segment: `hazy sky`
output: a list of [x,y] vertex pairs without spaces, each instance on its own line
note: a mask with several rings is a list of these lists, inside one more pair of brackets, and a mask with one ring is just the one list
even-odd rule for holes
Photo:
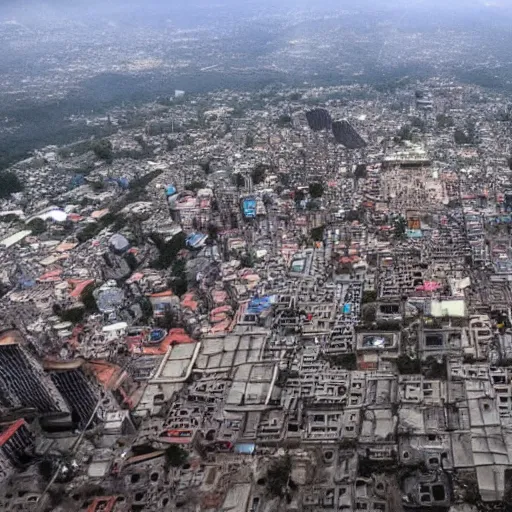
[[146,10],[171,11],[192,11],[198,9],[210,9],[215,8],[240,10],[246,7],[260,6],[277,8],[282,7],[329,8],[371,9],[388,8],[398,8],[413,9],[418,6],[429,9],[436,10],[440,8],[449,9],[468,9],[476,6],[492,8],[498,7],[503,8],[511,4],[512,0],[0,0],[0,12],[9,13],[31,12],[35,15],[38,10],[44,12],[94,12],[99,13],[103,12],[142,11]]
[[347,9],[361,12],[370,11],[403,11],[409,14],[417,12],[419,17],[427,15],[442,17],[448,12],[450,16],[459,15],[464,18],[478,12],[493,16],[501,16],[512,8],[512,0],[0,0],[0,20],[13,20],[36,25],[51,19],[75,18],[85,22],[90,18],[107,18],[120,22],[131,17],[130,22],[160,20],[164,17],[172,17],[184,22],[200,20],[205,15],[228,15],[235,19],[239,16],[253,12],[281,13],[288,9],[325,11]]

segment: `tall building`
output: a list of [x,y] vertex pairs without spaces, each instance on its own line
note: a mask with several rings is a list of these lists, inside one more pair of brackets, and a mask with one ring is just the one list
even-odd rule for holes
[[332,122],[332,128],[333,134],[337,142],[343,145],[348,149],[358,149],[366,147],[366,143],[353,127],[352,127],[348,121],[343,120]]
[[61,418],[69,415],[69,410],[52,381],[30,354],[21,344],[21,334],[16,331],[8,331],[0,335],[0,416],[5,418],[31,415],[38,416],[52,416]]
[[31,453],[34,447],[34,437],[23,419],[19,419],[0,432],[0,483],[10,476],[15,468],[21,468],[32,459]]
[[[63,397],[71,412],[73,426],[81,429],[85,428],[94,412],[98,399],[89,381],[83,371],[81,367],[60,371],[54,371],[50,374],[53,382]],[[95,424],[97,418],[93,418],[91,424]]]
[[330,130],[332,123],[332,119],[329,113],[326,109],[321,108],[317,108],[306,112],[306,118],[309,126],[313,131]]

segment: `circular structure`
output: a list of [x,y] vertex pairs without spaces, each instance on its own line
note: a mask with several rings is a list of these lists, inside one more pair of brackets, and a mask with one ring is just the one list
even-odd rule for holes
[[64,222],[66,221],[68,216],[67,215],[64,211],[57,209],[42,213],[36,217],[46,221],[50,219],[51,220],[55,222]]
[[130,247],[130,243],[123,235],[119,234],[114,234],[109,240],[109,245],[112,250],[117,253],[123,253],[127,251]]
[[165,329],[157,328],[152,330],[151,331],[148,337],[147,342],[149,345],[158,344],[164,339],[167,333]]
[[129,326],[126,322],[118,322],[113,324],[107,325],[102,328],[102,331],[106,333],[110,332],[114,332],[124,330]]

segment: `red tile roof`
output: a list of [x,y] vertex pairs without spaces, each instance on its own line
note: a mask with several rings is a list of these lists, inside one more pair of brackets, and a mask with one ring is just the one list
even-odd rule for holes
[[1,433],[0,434],[0,447],[4,445],[18,430],[22,426],[26,423],[23,419],[20,419],[10,425],[9,426],[6,430]]
[[57,270],[50,271],[44,274],[38,278],[39,283],[40,282],[51,282],[60,281],[61,279],[60,277],[62,273],[62,269],[55,269]]
[[70,296],[74,298],[80,298],[85,289],[96,281],[93,279],[83,280],[69,279],[68,282],[72,287],[74,289],[70,292]]
[[179,328],[172,328],[160,344],[151,346],[145,346],[139,342],[128,342],[129,351],[136,353],[141,353],[147,355],[164,355],[170,346],[175,344],[192,343],[193,341],[183,329]]

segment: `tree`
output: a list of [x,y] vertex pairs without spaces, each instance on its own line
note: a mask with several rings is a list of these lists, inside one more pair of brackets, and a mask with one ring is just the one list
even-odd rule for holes
[[422,132],[425,132],[426,128],[426,123],[421,118],[417,117],[413,117],[411,120],[411,126],[418,129]]
[[0,199],[7,198],[13,193],[21,192],[25,188],[21,182],[15,173],[10,171],[0,171]]
[[345,214],[345,219],[350,222],[359,221],[361,220],[361,212],[358,210],[351,210]]
[[254,168],[251,173],[251,177],[254,185],[257,185],[261,183],[265,180],[266,171],[268,167],[264,164],[258,163]]
[[512,157],[509,157],[507,161],[509,169],[512,170]]
[[93,293],[96,287],[94,283],[92,283],[84,289],[81,295],[81,301],[84,305],[85,309],[88,314],[94,313],[94,312],[98,311],[97,304]]
[[112,229],[117,232],[124,228],[127,224],[128,220],[125,216],[121,214],[117,214],[113,223]]
[[471,144],[477,144],[478,142],[478,137],[476,129],[476,122],[472,119],[468,119],[466,122],[465,126],[467,134],[468,143]]
[[178,277],[172,279],[171,284],[171,289],[176,296],[180,297],[184,295],[188,290],[188,286],[186,278]]
[[196,180],[185,185],[185,189],[188,190],[195,192],[198,190],[206,187],[206,182]]
[[371,290],[367,290],[363,292],[362,303],[365,304],[375,302],[377,299],[377,293]]
[[186,261],[183,259],[177,259],[172,263],[171,274],[171,288],[174,293],[178,296],[182,296],[187,292],[188,288],[187,278],[186,271]]
[[405,218],[402,216],[400,216],[395,220],[394,225],[394,234],[395,238],[400,239],[401,239],[405,238],[406,232],[406,228],[407,226]]
[[351,353],[344,354],[330,355],[326,358],[331,364],[333,366],[340,367],[344,369],[349,371],[353,371],[357,369],[357,361],[356,354]]
[[208,235],[211,240],[217,240],[218,236],[219,229],[217,225],[213,223],[209,223],[207,228],[208,230]]
[[397,368],[399,373],[403,375],[407,375],[418,374],[421,372],[421,361],[418,359],[413,359],[409,357],[409,356],[405,354],[401,354],[397,359]]
[[376,321],[377,307],[378,306],[374,303],[363,304],[361,311],[361,318],[364,324],[368,326],[372,324]]
[[358,164],[356,167],[354,174],[355,178],[358,179],[363,179],[367,177],[367,169],[366,164]]
[[244,176],[240,173],[236,173],[232,175],[232,180],[234,185],[238,188],[240,188],[244,186],[245,185],[245,181]]
[[320,227],[313,228],[311,231],[311,240],[319,242],[323,241],[325,226],[318,226]]
[[204,174],[209,174],[211,171],[211,159],[208,157],[206,157],[200,161],[199,164],[204,172],[206,173]]
[[317,210],[320,208],[321,204],[318,200],[314,199],[310,199],[307,203],[306,205],[306,209],[309,211]]
[[[467,472],[462,474],[462,476],[458,478],[458,487],[461,491],[462,496],[464,503],[477,506],[482,504],[481,496],[479,490],[477,477],[475,472]],[[503,497],[503,504],[505,508],[501,509],[506,512],[510,512],[510,506],[512,502],[511,498],[510,478],[509,470],[505,470],[505,493]],[[482,509],[482,507],[477,507],[478,511]]]
[[167,471],[172,467],[180,467],[184,465],[188,459],[188,453],[180,446],[176,444],[171,444],[165,451],[164,458],[165,456],[165,466]]
[[286,187],[288,187],[290,183],[290,177],[288,173],[280,173],[279,175],[279,179],[281,184]]
[[248,148],[253,148],[254,146],[254,135],[251,133],[247,133],[245,139],[245,147]]
[[84,316],[85,312],[85,307],[73,307],[62,311],[61,310],[60,317],[62,321],[68,321],[74,324],[81,322]]
[[238,229],[239,224],[238,219],[236,212],[231,212],[230,215],[230,223],[231,229]]
[[289,115],[285,114],[283,114],[279,116],[277,123],[279,127],[286,127],[291,125],[292,119]]
[[454,137],[455,143],[460,145],[469,144],[469,139],[467,135],[460,129],[456,129],[454,133]]
[[267,488],[269,493],[273,496],[282,498],[287,494],[292,467],[290,455],[286,455],[271,465],[267,473]]
[[98,158],[103,160],[108,163],[112,163],[113,159],[113,150],[112,143],[107,139],[101,139],[93,143],[92,149],[95,154]]
[[27,224],[27,228],[31,230],[33,235],[37,236],[45,232],[47,228],[46,223],[42,218],[36,217],[31,221]]
[[302,95],[300,93],[296,92],[295,93],[291,93],[289,96],[289,100],[292,101],[297,101],[301,99]]
[[302,168],[305,173],[306,170],[307,156],[307,152],[302,148],[300,148],[298,152],[298,155],[302,162]]
[[324,192],[324,188],[323,184],[316,182],[318,183],[311,183],[309,186],[309,194],[314,198],[318,198],[322,197]]
[[94,222],[92,223],[88,223],[83,229],[79,231],[76,235],[77,240],[81,243],[83,243],[91,239],[95,236],[101,231],[101,227],[99,223]]
[[250,268],[254,267],[254,258],[251,252],[245,254],[240,258],[241,266],[244,268]]
[[296,189],[294,193],[294,198],[296,202],[302,202],[305,198],[305,192],[301,189]]
[[94,181],[90,183],[90,185],[91,189],[95,192],[100,192],[104,190],[105,188],[105,183],[102,181]]
[[179,145],[178,141],[176,139],[168,138],[167,139],[166,143],[167,151],[171,152],[175,150]]
[[233,109],[231,113],[231,116],[234,118],[241,118],[245,115],[245,111],[243,107],[239,105],[236,105]]
[[440,363],[434,356],[428,356],[423,366],[422,371],[425,378],[432,379],[437,379],[446,380],[448,375],[445,355]]
[[444,114],[438,114],[436,117],[436,122],[439,129],[441,129],[448,128],[454,126],[454,122],[453,118]]
[[399,142],[402,141],[408,141],[412,140],[412,130],[411,125],[407,124],[401,127],[395,139]]
[[168,268],[175,261],[180,250],[184,249],[186,246],[186,237],[185,233],[181,232],[172,237],[171,241],[165,242],[158,237],[158,235],[151,235],[152,238],[160,253],[159,258],[155,265],[161,268]]

